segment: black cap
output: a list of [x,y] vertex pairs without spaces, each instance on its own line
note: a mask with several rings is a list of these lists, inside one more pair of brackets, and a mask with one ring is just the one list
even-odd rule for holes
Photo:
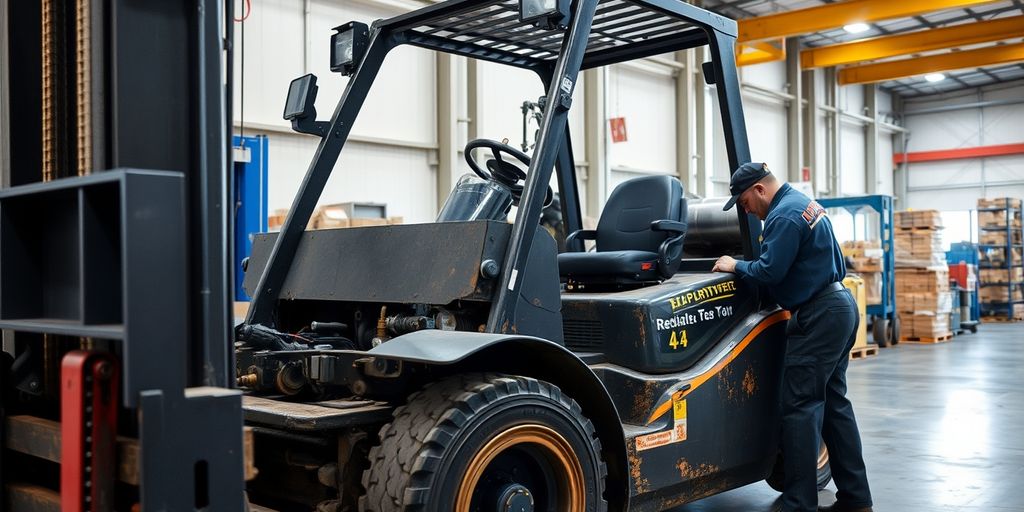
[[727,211],[733,207],[742,193],[755,184],[770,174],[767,164],[763,163],[748,162],[740,166],[732,175],[730,181],[730,191],[731,197],[723,207],[723,211]]

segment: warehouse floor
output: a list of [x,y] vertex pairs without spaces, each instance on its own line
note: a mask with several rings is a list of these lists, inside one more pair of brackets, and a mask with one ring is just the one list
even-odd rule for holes
[[[855,408],[865,448],[865,457],[876,510],[925,512],[946,511],[1024,511],[1024,448],[1020,447],[1024,432],[1024,324],[982,324],[977,334],[965,334],[939,345],[898,345],[868,359],[852,361],[848,372],[849,394]],[[677,508],[673,512],[749,512],[771,511],[778,503],[779,495],[762,482]],[[819,498],[823,506],[832,503],[835,487],[833,483]]]

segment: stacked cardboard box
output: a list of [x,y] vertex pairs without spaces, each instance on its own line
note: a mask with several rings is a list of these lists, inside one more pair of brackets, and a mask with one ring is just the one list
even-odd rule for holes
[[1008,259],[1007,256],[1009,254],[1013,261],[1018,264],[1024,260],[1024,253],[1021,248],[1010,249],[1008,254],[1008,248],[981,247],[980,252],[980,262],[991,266],[1000,267],[1006,267]]
[[[404,219],[400,216],[384,218],[348,218],[346,213],[337,205],[325,205],[319,207],[312,215],[307,225],[307,229],[326,229],[383,225],[402,224]],[[283,225],[288,213],[288,209],[278,209],[268,216],[268,231],[279,231]]]
[[932,266],[945,265],[945,259],[941,235],[942,224],[939,212],[934,210],[896,212],[895,224],[898,228],[895,233],[895,258],[897,267],[926,268]]
[[952,310],[952,297],[949,287],[949,270],[943,267],[921,268],[909,268],[903,267],[896,270],[896,304],[901,317],[901,337],[912,339],[934,339],[950,335],[949,316]]
[[[979,234],[979,243],[983,245],[1008,245],[1007,235],[1006,231],[1000,231],[985,231]],[[1022,240],[1021,236],[1022,234],[1020,230],[1014,230],[1010,232],[1010,238],[1013,244],[1021,244]]]
[[1011,198],[1005,197],[1003,198],[995,198],[991,199],[979,198],[977,201],[977,205],[979,209],[990,208],[1021,208],[1022,204],[1022,200],[1019,198]]
[[859,273],[876,272],[882,271],[882,262],[883,252],[880,241],[876,240],[870,240],[868,241],[846,241],[841,244],[842,253],[853,262],[853,270]]
[[1019,211],[1013,211],[1008,215],[1005,209],[1001,210],[989,211],[978,211],[978,223],[980,227],[995,228],[1004,228],[1008,226],[1021,228],[1022,224],[1021,216]]
[[1008,269],[980,269],[980,282],[985,283],[1015,283],[1024,281],[1024,268],[1018,267]]
[[1007,287],[991,286],[981,287],[979,293],[979,301],[983,303],[987,303],[1006,304],[1009,298],[1015,301],[1020,301],[1024,300],[1024,292],[1019,288],[1014,288],[1011,293]]
[[906,211],[896,212],[894,222],[896,227],[901,228],[914,228],[935,229],[943,227],[940,212],[936,210],[915,210],[913,211]]

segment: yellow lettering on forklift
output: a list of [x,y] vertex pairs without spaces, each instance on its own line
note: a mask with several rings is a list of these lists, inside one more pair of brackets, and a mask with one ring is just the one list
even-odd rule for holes
[[669,299],[669,304],[673,311],[695,304],[731,296],[731,293],[736,291],[735,281],[727,281],[704,287],[694,291],[689,291]]
[[688,346],[688,342],[686,330],[685,329],[678,332],[673,331],[670,338],[669,344],[672,349],[678,349],[679,345],[685,348]]

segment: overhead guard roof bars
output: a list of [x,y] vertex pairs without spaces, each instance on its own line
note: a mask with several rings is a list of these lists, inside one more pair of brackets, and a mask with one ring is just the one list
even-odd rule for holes
[[[519,0],[466,0],[459,2],[447,2],[381,21],[381,27],[396,35],[401,42],[429,49],[525,68],[535,68],[553,65],[559,53],[564,32],[541,29],[519,21]],[[679,0],[602,0],[597,8],[581,69],[587,69],[704,45],[708,43],[707,30],[715,30],[735,37],[737,28],[733,20],[700,9]]]

